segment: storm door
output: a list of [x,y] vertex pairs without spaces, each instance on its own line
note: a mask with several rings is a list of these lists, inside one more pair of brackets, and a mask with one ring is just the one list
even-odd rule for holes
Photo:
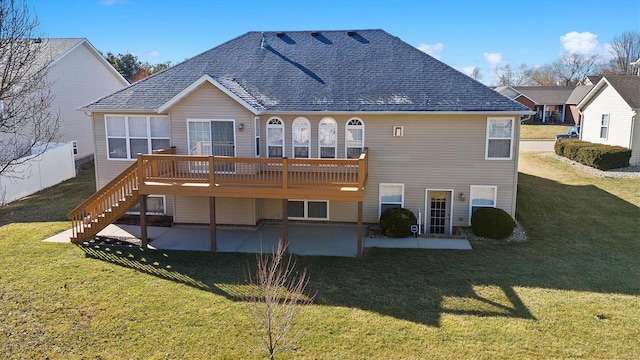
[[451,202],[453,191],[449,190],[427,190],[426,193],[425,205],[426,211],[425,217],[424,232],[426,234],[439,234],[450,235],[452,231],[451,216],[452,204]]

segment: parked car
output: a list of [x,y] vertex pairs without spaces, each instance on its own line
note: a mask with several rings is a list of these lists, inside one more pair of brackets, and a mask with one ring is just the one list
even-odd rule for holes
[[569,128],[567,132],[566,133],[558,134],[556,136],[556,140],[571,138],[579,138],[580,130],[580,126],[574,126],[570,128]]

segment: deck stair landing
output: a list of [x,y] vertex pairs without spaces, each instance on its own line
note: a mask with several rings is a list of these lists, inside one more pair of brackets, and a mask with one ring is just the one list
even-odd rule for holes
[[68,214],[68,218],[72,221],[72,231],[71,242],[76,243],[80,243],[93,237],[104,228],[121,217],[139,202],[138,189],[139,182],[138,169],[138,163],[134,161],[131,165],[101,189],[87,199]]

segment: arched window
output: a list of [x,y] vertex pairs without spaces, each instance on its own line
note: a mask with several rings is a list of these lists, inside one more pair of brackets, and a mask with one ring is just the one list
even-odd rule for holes
[[310,148],[311,128],[310,123],[307,119],[303,117],[299,117],[294,120],[292,126],[292,134],[293,156],[295,158],[310,158]]
[[319,158],[336,158],[337,138],[337,124],[335,120],[331,118],[323,118],[319,124]]
[[284,155],[284,124],[282,120],[278,118],[271,118],[267,123],[266,129],[267,145],[267,152],[269,158],[282,158]]
[[349,159],[358,159],[364,148],[364,124],[361,119],[353,118],[348,121],[346,125],[345,136],[345,157]]

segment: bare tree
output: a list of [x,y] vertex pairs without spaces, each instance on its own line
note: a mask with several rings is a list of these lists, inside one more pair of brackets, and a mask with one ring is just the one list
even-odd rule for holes
[[256,256],[257,267],[254,275],[248,266],[245,279],[249,286],[251,295],[247,296],[246,308],[251,330],[246,333],[249,337],[247,343],[252,351],[266,352],[271,360],[277,353],[294,350],[294,346],[302,334],[296,323],[303,308],[313,303],[315,296],[305,296],[306,287],[309,279],[306,268],[300,273],[295,272],[295,261],[292,261],[291,256],[286,257],[286,246],[280,240],[277,249],[274,254],[260,254]]
[[469,76],[474,79],[478,81],[481,81],[482,79],[482,75],[479,67],[474,67],[470,75]]
[[544,65],[539,67],[532,67],[527,69],[525,73],[527,80],[528,85],[539,86],[555,86],[558,84],[558,80],[550,65]]
[[520,64],[516,70],[510,64],[506,64],[506,65],[495,68],[495,73],[497,81],[497,85],[506,86],[520,86],[531,85],[527,75],[529,68],[526,64]]
[[37,33],[38,22],[36,17],[31,15],[25,0],[0,0],[0,174],[7,173],[17,165],[22,164],[33,158],[26,155],[38,155],[45,151],[47,147],[39,145],[49,143],[57,138],[59,127],[58,115],[52,113],[50,108],[53,98],[50,88],[51,84],[47,80],[48,65],[51,61],[45,52],[46,40],[41,40]]
[[598,73],[602,70],[601,58],[597,55],[584,55],[576,53],[561,55],[561,57],[549,66],[551,70],[557,79],[558,85],[565,86],[577,86],[585,79],[587,75]]
[[610,71],[617,74],[634,75],[634,68],[631,63],[640,59],[640,32],[636,31],[628,31],[614,37],[610,45],[610,51],[613,56],[613,58],[610,63]]

